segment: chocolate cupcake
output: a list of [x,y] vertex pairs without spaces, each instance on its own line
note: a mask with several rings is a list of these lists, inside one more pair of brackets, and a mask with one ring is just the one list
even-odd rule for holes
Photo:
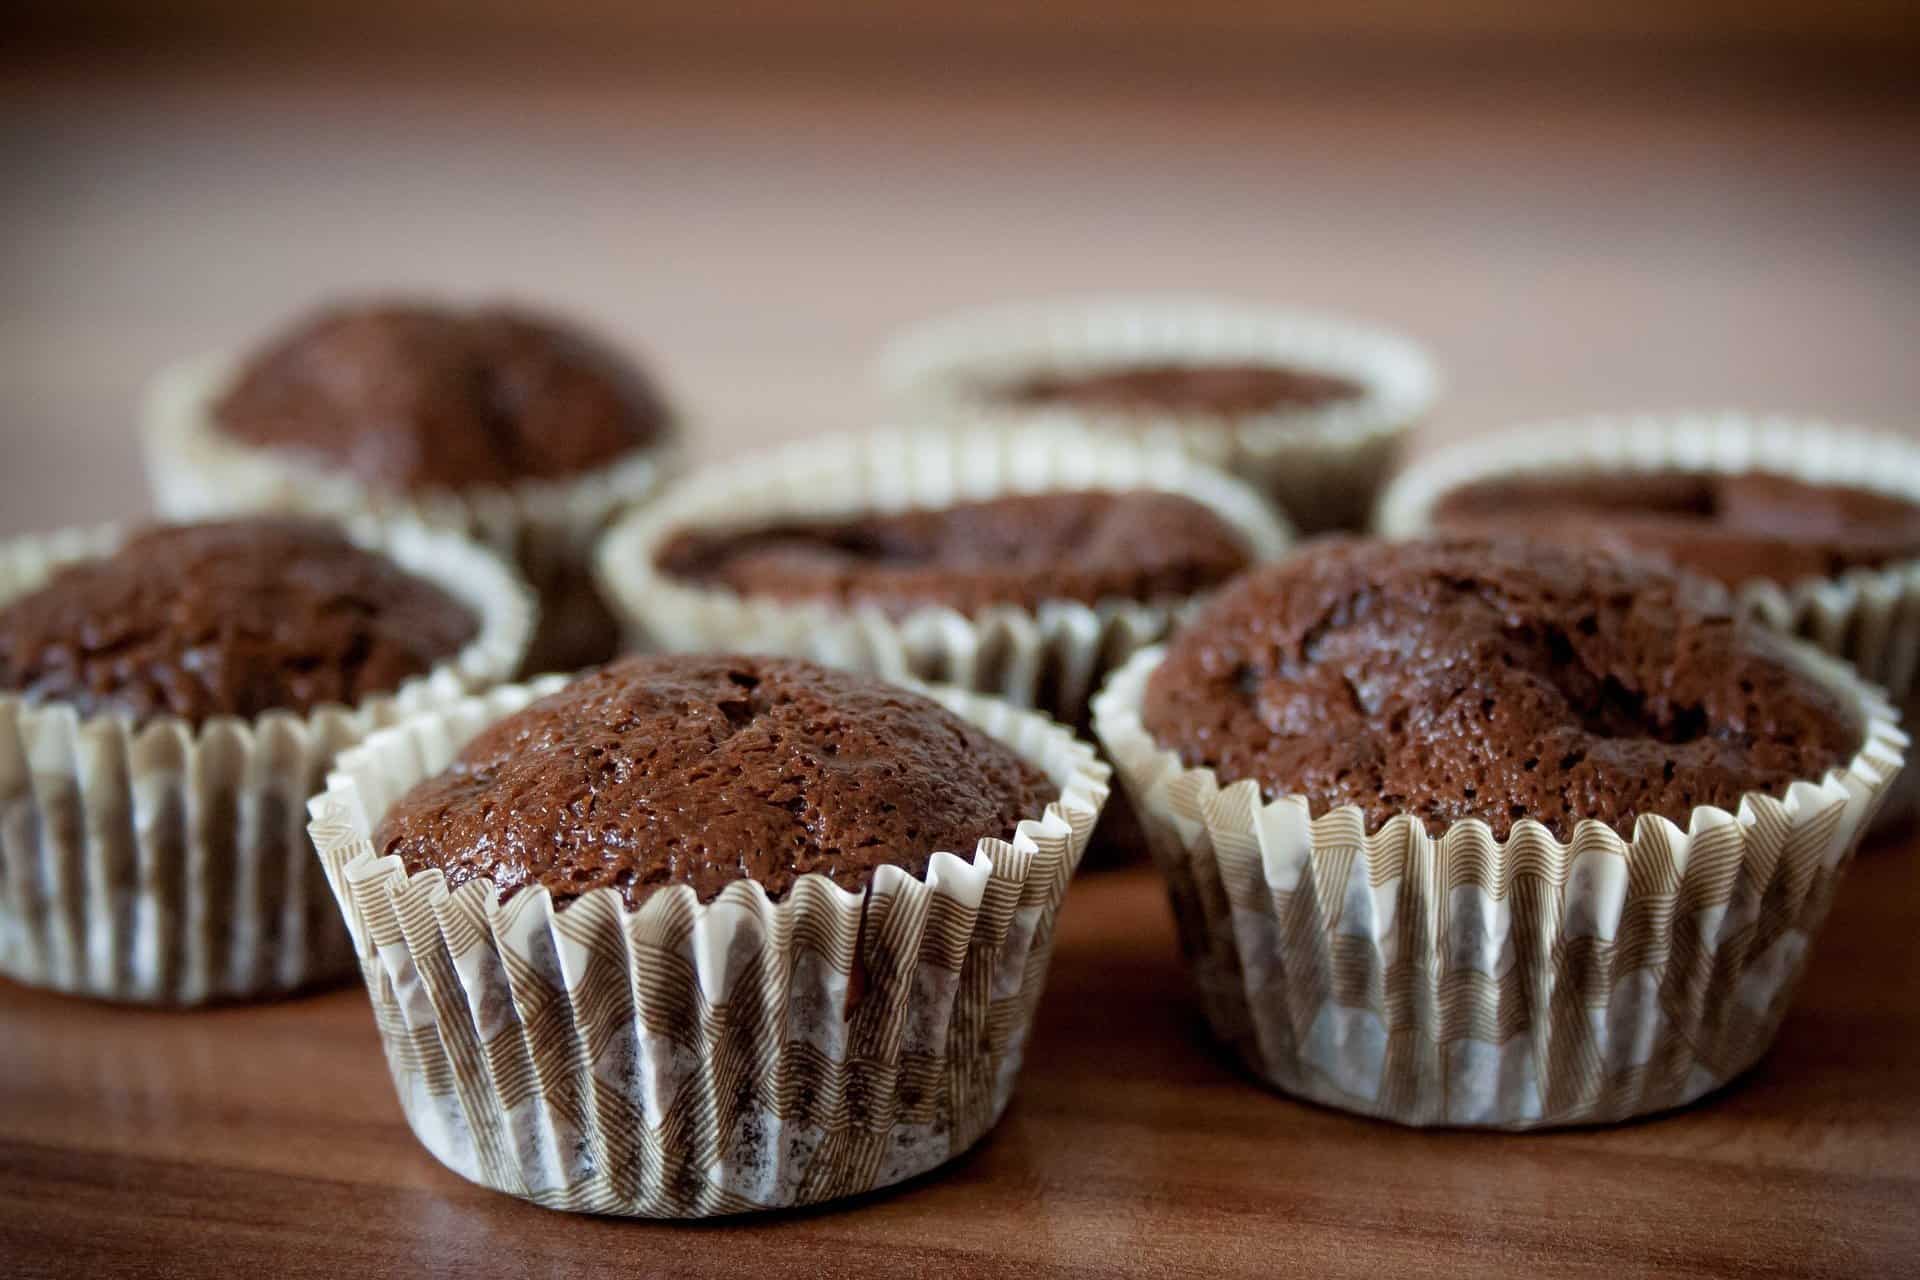
[[474,536],[514,559],[541,596],[542,624],[528,657],[529,669],[571,669],[612,655],[618,629],[593,587],[586,557],[613,512],[653,491],[667,457],[673,423],[662,396],[643,371],[582,332],[552,319],[504,307],[456,308],[385,299],[336,306],[310,316],[240,361],[212,361],[171,371],[156,383],[145,432],[150,482],[161,510],[182,519],[241,510],[401,513]]
[[1520,475],[1470,483],[1441,496],[1430,513],[1436,530],[1537,537],[1653,556],[1736,589],[1751,581],[1790,584],[1920,560],[1920,501],[1850,485],[1838,485],[1755,471],[1722,474],[1679,472]]
[[521,659],[533,621],[525,586],[495,557],[458,536],[403,525],[342,528],[310,520],[257,518],[140,531],[74,531],[0,547],[0,861],[0,971],[21,982],[110,999],[178,1005],[275,994],[347,973],[352,955],[303,831],[302,802],[319,787],[332,754],[374,726],[506,678]]
[[1179,494],[1144,490],[1085,490],[995,497],[939,507],[781,520],[717,528],[682,528],[656,553],[654,567],[681,582],[772,600],[826,602],[849,609],[870,608],[897,619],[926,608],[946,609],[972,619],[1001,606],[1035,611],[1050,600],[1096,606],[1105,601],[1180,602],[1217,586],[1251,563],[1250,549],[1234,527],[1203,504]]
[[655,1217],[696,1217],[813,1203],[883,1187],[946,1162],[984,1135],[1007,1104],[1046,971],[1056,911],[1106,795],[1106,771],[1088,746],[1045,718],[958,690],[899,686],[793,659],[694,655],[630,658],[571,683],[555,676],[419,716],[345,753],[313,811],[312,834],[356,941],[405,1112],[421,1142],[463,1177],[554,1208]]
[[[1651,555],[1726,584],[1743,611],[1853,664],[1869,680],[1884,687],[1909,720],[1920,707],[1920,444],[1901,437],[1812,422],[1685,414],[1553,424],[1466,442],[1427,456],[1398,476],[1382,499],[1377,522],[1387,536],[1416,536],[1435,529],[1510,533]],[[1882,814],[1887,821],[1910,819],[1920,788],[1908,776]]]
[[1223,591],[1166,650],[1141,653],[1095,700],[1095,728],[1143,814],[1212,1028],[1263,1081],[1321,1103],[1410,1123],[1524,1128],[1611,1121],[1687,1103],[1746,1070],[1770,1044],[1849,857],[1902,762],[1905,743],[1879,694],[1839,663],[1734,611],[1712,585],[1641,560],[1532,541],[1452,538],[1421,543],[1327,541]]
[[1164,443],[1248,481],[1272,496],[1295,525],[1308,533],[1361,526],[1403,436],[1428,413],[1437,390],[1430,359],[1408,339],[1341,321],[1284,310],[1182,298],[1122,298],[990,309],[930,323],[894,341],[880,357],[880,379],[918,411],[959,414],[1008,426],[1062,420],[1127,437]]
[[1285,549],[1288,533],[1257,494],[1177,455],[1072,432],[899,432],[816,440],[692,477],[660,502],[625,519],[608,535],[597,561],[607,592],[644,642],[675,650],[738,648],[805,656],[845,667],[956,684],[1080,722],[1103,670],[1166,633],[1178,612],[1234,573]]

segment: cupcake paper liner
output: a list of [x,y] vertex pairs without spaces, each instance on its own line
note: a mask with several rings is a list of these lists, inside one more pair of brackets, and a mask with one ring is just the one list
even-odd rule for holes
[[[888,391],[920,409],[986,416],[1009,426],[1058,419],[1176,448],[1202,462],[1219,467],[1273,495],[1296,526],[1308,533],[1362,526],[1403,437],[1429,413],[1439,391],[1432,359],[1412,340],[1340,319],[1297,311],[1180,297],[1125,297],[991,308],[928,323],[889,343],[878,361],[877,379]],[[1348,377],[1363,386],[1362,396],[1345,403],[1240,416],[1008,405],[994,391],[1037,374],[1089,371],[1146,362],[1203,365],[1232,361],[1282,365]]]
[[1452,823],[1436,838],[1415,818],[1400,814],[1370,834],[1352,805],[1313,818],[1302,795],[1264,802],[1253,780],[1221,786],[1212,770],[1187,768],[1154,741],[1140,719],[1144,690],[1164,651],[1147,649],[1118,671],[1095,701],[1096,732],[1146,823],[1153,856],[1167,879],[1180,941],[1213,1031],[1257,1077],[1282,1091],[1332,1107],[1409,1124],[1521,1129],[1610,1122],[1682,1105],[1725,1084],[1756,1063],[1776,1034],[1843,871],[1901,764],[1906,743],[1881,696],[1841,665],[1800,644],[1801,658],[1863,711],[1865,744],[1845,767],[1791,786],[1783,800],[1748,793],[1734,812],[1696,807],[1684,829],[1662,817],[1641,817],[1629,842],[1601,822],[1583,821],[1566,844],[1533,819],[1520,820],[1503,843],[1479,820]]
[[970,616],[936,605],[893,618],[876,608],[751,596],[681,580],[656,567],[656,552],[680,529],[943,506],[1016,494],[1095,489],[1150,489],[1181,494],[1203,504],[1237,530],[1257,561],[1277,557],[1288,548],[1291,533],[1261,496],[1236,481],[1168,450],[1139,447],[1070,429],[1020,431],[988,428],[890,432],[813,440],[689,477],[659,502],[629,516],[609,531],[596,560],[603,588],[640,643],[678,651],[743,650],[793,655],[857,670],[951,684],[1048,711],[1067,723],[1083,723],[1088,701],[1104,673],[1142,646],[1164,636],[1187,603],[1047,601],[1035,609],[998,606]]
[[[497,557],[451,533],[364,520],[351,527],[355,538],[453,594],[480,618],[480,632],[457,655],[394,692],[351,707],[323,706],[305,714],[270,712],[252,720],[216,717],[197,727],[178,717],[160,716],[138,726],[111,714],[81,717],[67,703],[34,704],[0,693],[0,973],[26,984],[116,1001],[179,1005],[279,994],[350,973],[354,957],[305,833],[304,801],[320,786],[334,754],[378,726],[508,678],[521,660],[534,620],[527,589]],[[64,564],[111,554],[124,534],[110,526],[0,544],[0,604],[33,589]]]
[[387,808],[413,784],[443,768],[478,730],[566,683],[552,676],[413,718],[342,754],[325,793],[313,799],[311,833],[354,939],[402,1106],[416,1135],[437,1159],[469,1180],[558,1209],[652,1217],[697,1217],[813,1203],[876,1189],[936,1167],[970,1147],[994,1124],[1009,1100],[1045,979],[1057,910],[1107,794],[1108,771],[1089,746],[1045,718],[954,689],[920,689],[1048,770],[1062,796],[1007,840],[983,839],[967,858],[936,852],[923,879],[882,866],[864,896],[808,874],[777,902],[756,882],[737,882],[703,905],[686,885],[661,891],[631,911],[612,889],[596,889],[557,910],[544,886],[528,887],[501,905],[489,880],[452,889],[437,869],[407,876],[398,857],[376,857],[369,835]]
[[[1634,471],[1738,473],[1758,470],[1814,483],[1864,488],[1920,504],[1920,444],[1904,437],[1823,423],[1730,413],[1680,414],[1573,420],[1471,440],[1437,452],[1413,464],[1391,483],[1377,510],[1377,528],[1390,538],[1416,536],[1431,531],[1433,509],[1446,494],[1468,485],[1509,475]],[[1920,702],[1920,558],[1877,568],[1781,583],[1753,579],[1734,589],[1735,604],[1743,611],[1849,662],[1867,679],[1881,686],[1909,719]],[[1920,803],[1920,778],[1910,771],[1901,778],[1882,816],[1889,821],[1909,818]]]
[[348,472],[291,452],[259,448],[231,439],[218,429],[211,411],[236,368],[232,359],[213,358],[176,366],[157,377],[146,400],[143,442],[148,480],[157,510],[173,519],[198,519],[244,511],[288,511],[342,517],[366,511],[382,517],[399,516],[466,534],[512,560],[539,596],[542,616],[526,660],[530,670],[573,667],[605,658],[595,633],[605,628],[605,606],[595,595],[589,567],[592,548],[609,521],[621,510],[652,495],[676,465],[677,452],[666,444],[629,455],[607,466],[562,480],[526,482],[512,487],[396,494],[370,489]]

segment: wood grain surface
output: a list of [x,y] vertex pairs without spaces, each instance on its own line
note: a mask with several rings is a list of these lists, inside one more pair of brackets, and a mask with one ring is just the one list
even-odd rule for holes
[[[1496,83],[1412,56],[1355,85],[1306,70],[1155,82],[806,74],[724,79],[660,65],[414,62],[373,49],[351,66],[290,55],[207,58],[173,47],[163,56],[0,64],[0,460],[0,534],[144,510],[132,425],[141,385],[164,362],[246,341],[313,300],[343,291],[392,288],[525,297],[579,313],[650,354],[691,413],[703,457],[886,416],[864,377],[867,357],[898,326],[958,305],[1086,290],[1179,288],[1292,301],[1394,322],[1429,340],[1449,371],[1449,395],[1425,441],[1562,412],[1735,404],[1912,427],[1920,396],[1920,108],[1824,86],[1514,75]],[[977,1152],[946,1171],[863,1203],[718,1226],[667,1226],[561,1217],[470,1186],[434,1163],[404,1128],[359,991],[188,1015],[123,1011],[0,986],[0,1276],[685,1275],[1894,1275],[1920,1268],[1920,950],[1913,946],[1920,850],[1894,843],[1855,866],[1778,1047],[1746,1082],[1680,1115],[1605,1131],[1510,1137],[1406,1132],[1296,1104],[1257,1089],[1208,1048],[1175,957],[1161,889],[1144,870],[1085,876],[1072,892],[1032,1053],[1011,1113]]]
[[1920,953],[1912,944],[1911,905],[1920,894],[1920,851],[1898,842],[1868,850],[1853,868],[1776,1048],[1745,1081],[1679,1114],[1611,1129],[1516,1136],[1409,1131],[1292,1102],[1249,1083],[1208,1045],[1178,962],[1160,884],[1147,869],[1085,874],[1070,892],[1035,1040],[1012,1109],[982,1146],[950,1168],[856,1203],[754,1219],[688,1226],[567,1217],[481,1189],[444,1170],[412,1139],[394,1099],[363,992],[347,990],[267,1006],[185,1014],[133,1012],[0,987],[0,1259],[11,1276],[655,1275],[1361,1276],[1550,1275],[1901,1275],[1920,1257]]

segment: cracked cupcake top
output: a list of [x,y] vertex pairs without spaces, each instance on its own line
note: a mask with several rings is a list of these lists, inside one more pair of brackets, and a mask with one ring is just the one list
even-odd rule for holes
[[274,708],[302,713],[322,704],[352,705],[374,694],[389,692],[459,651],[479,630],[473,614],[434,583],[414,576],[379,554],[357,546],[335,527],[319,522],[264,518],[155,528],[131,536],[114,555],[65,567],[39,588],[0,607],[0,687],[36,702],[64,702],[83,716],[112,712],[142,721],[158,715],[177,715],[197,725],[219,714],[250,719]]
[[1179,635],[1147,686],[1143,719],[1149,732],[1189,767],[1212,767],[1223,784],[1253,778],[1268,798],[1304,794],[1316,816],[1343,804],[1359,806],[1370,831],[1397,813],[1410,813],[1433,829],[1467,818],[1483,819],[1503,839],[1515,821],[1530,816],[1566,840],[1579,820],[1594,818],[1627,835],[1637,815],[1662,815],[1683,826],[1696,805],[1733,809],[1744,792],[1781,795],[1793,780],[1816,780],[1857,752],[1865,733],[1856,709],[1796,664],[1775,634],[1733,616],[1710,585],[1601,552],[1516,541],[1449,538],[1417,543],[1329,540],[1237,580]]
[[1860,489],[1816,484],[1770,473],[1605,472],[1592,474],[1517,476],[1473,483],[1443,495],[1432,513],[1435,527],[1454,532],[1534,536],[1657,555],[1680,567],[1734,586],[1754,578],[1787,583],[1920,557],[1920,505],[1889,495]]
[[823,599],[845,605],[871,605],[896,615],[939,604],[971,616],[997,604],[1033,608],[1048,600],[1178,600],[1211,588],[1250,563],[1251,553],[1235,529],[1203,504],[1177,494],[1139,490],[1126,492],[1078,491],[1013,496],[935,508],[729,528],[680,530],[655,557],[658,568],[669,575],[750,595],[786,599]]
[[1301,368],[1264,364],[1158,364],[1131,365],[1081,372],[1040,373],[999,389],[1000,398],[1019,404],[1144,413],[1195,413],[1234,417],[1281,411],[1312,409],[1356,399],[1364,392],[1360,384],[1339,376]]
[[752,879],[779,898],[804,874],[819,872],[845,888],[860,890],[884,864],[921,876],[935,851],[969,858],[982,837],[1011,838],[1019,821],[1039,817],[1059,793],[1043,772],[999,741],[929,699],[871,677],[786,659],[689,655],[628,658],[583,678],[481,732],[444,773],[422,782],[392,808],[373,835],[379,853],[399,856],[410,872],[439,867],[452,885],[490,877],[503,900],[531,884],[545,884],[558,904],[605,885],[635,907],[665,885],[688,884],[706,901],[736,880]]
[[549,319],[502,307],[460,309],[407,302],[380,302],[332,308],[305,320],[254,355],[213,411],[223,433],[256,446],[293,451],[347,470],[369,485],[390,492],[506,486],[525,480],[565,477],[605,465],[664,436],[669,415],[657,390],[639,369],[580,332]]

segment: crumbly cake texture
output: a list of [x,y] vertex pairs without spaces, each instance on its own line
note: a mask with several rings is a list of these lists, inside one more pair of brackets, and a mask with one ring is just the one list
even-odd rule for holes
[[300,453],[340,468],[381,491],[463,490],[574,476],[653,444],[666,434],[669,415],[659,392],[640,369],[580,331],[549,318],[506,307],[456,309],[397,300],[334,307],[300,322],[254,355],[213,409],[221,431],[248,444]]
[[1684,826],[1697,805],[1734,808],[1745,792],[1781,795],[1794,780],[1819,778],[1859,750],[1865,728],[1845,701],[1798,666],[1775,634],[1732,615],[1715,588],[1651,564],[1588,549],[1501,539],[1443,538],[1414,544],[1332,539],[1239,579],[1182,632],[1147,685],[1143,721],[1152,736],[1191,767],[1212,767],[1223,784],[1253,778],[1268,798],[1304,794],[1316,816],[1340,805],[1358,805],[1370,828],[1408,812],[1433,830],[1462,819],[1480,818],[1502,839],[1520,818],[1535,818],[1564,840],[1581,819],[1596,819],[1627,835],[1639,815],[1662,815]]
[[931,700],[878,679],[786,658],[680,655],[627,658],[589,675],[486,730],[442,774],[421,783],[392,808],[374,834],[375,849],[400,857],[410,873],[438,867],[454,886],[485,876],[504,898],[542,883],[560,904],[603,886],[617,890],[631,908],[668,885],[687,884],[705,901],[735,881],[752,879],[779,898],[803,875],[820,872],[847,889],[863,889],[882,864],[922,875],[935,851],[969,857],[982,838],[1010,839],[1020,820],[1039,817],[1059,793],[1043,772],[999,741]]
[[1151,601],[1178,599],[1212,588],[1250,563],[1252,553],[1232,526],[1198,501],[1176,494],[1139,490],[1122,492],[1088,491],[1020,495],[932,508],[730,528],[681,530],[656,555],[657,567],[675,577],[728,589],[742,595],[794,600],[817,598],[845,605],[871,605],[896,616],[926,606],[946,606],[970,616],[997,605],[1033,608],[1050,599],[1096,603],[1108,599]]
[[113,712],[139,721],[170,714],[197,725],[217,715],[251,718],[276,709],[302,713],[324,704],[353,705],[370,696],[391,691],[457,652],[478,633],[478,619],[438,585],[409,573],[378,553],[357,546],[332,524],[295,519],[257,518],[192,525],[159,526],[131,536],[113,556],[73,564],[0,610],[0,687],[36,703],[67,703],[83,716]]

